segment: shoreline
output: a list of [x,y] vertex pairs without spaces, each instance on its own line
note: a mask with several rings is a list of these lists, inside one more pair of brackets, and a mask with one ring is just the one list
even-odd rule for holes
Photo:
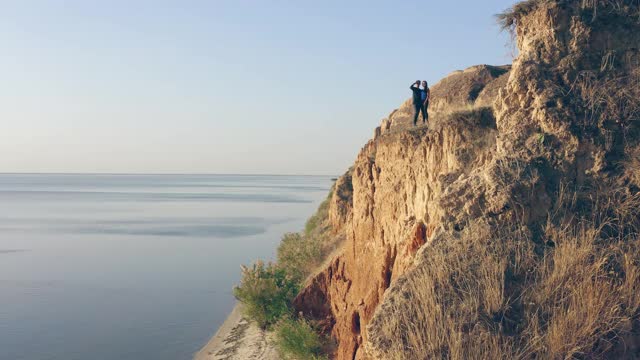
[[193,355],[193,360],[244,360],[248,359],[257,360],[278,360],[279,358],[277,351],[272,344],[269,336],[264,330],[260,329],[253,323],[244,318],[241,309],[241,304],[238,303],[208,342],[197,352]]

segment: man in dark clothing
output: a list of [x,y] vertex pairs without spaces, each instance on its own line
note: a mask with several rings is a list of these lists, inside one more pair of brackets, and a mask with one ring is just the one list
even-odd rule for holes
[[420,112],[422,112],[423,120],[426,123],[426,113],[424,108],[423,95],[423,91],[420,87],[420,80],[416,80],[410,87],[413,93],[413,103],[415,112],[413,121],[413,125],[416,126],[418,117]]

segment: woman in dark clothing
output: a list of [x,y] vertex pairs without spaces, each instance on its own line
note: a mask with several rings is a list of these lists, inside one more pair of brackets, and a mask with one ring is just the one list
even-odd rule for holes
[[[423,119],[423,123],[427,124],[426,123],[428,120],[428,109],[430,98],[430,90],[428,86],[428,82],[423,80],[422,85],[423,87],[421,95],[422,103]],[[414,123],[415,125],[415,121],[414,119]]]

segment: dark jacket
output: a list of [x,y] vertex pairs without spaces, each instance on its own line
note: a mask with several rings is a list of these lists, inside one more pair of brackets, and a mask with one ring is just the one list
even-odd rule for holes
[[412,90],[413,94],[413,103],[414,105],[423,103],[422,98],[422,90],[416,84],[412,84],[410,88]]

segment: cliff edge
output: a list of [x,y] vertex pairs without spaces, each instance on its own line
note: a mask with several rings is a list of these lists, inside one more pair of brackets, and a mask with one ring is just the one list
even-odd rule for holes
[[514,33],[519,53],[512,66],[477,66],[453,73],[432,87],[431,117],[429,127],[410,127],[412,107],[408,101],[384,119],[347,173],[338,180],[329,205],[329,216],[333,231],[347,239],[321,272],[310,278],[295,302],[296,309],[319,324],[336,342],[335,359],[518,358],[639,358],[640,256],[638,236],[640,199],[640,4],[635,0],[603,1],[528,0],[517,4],[501,18]]

